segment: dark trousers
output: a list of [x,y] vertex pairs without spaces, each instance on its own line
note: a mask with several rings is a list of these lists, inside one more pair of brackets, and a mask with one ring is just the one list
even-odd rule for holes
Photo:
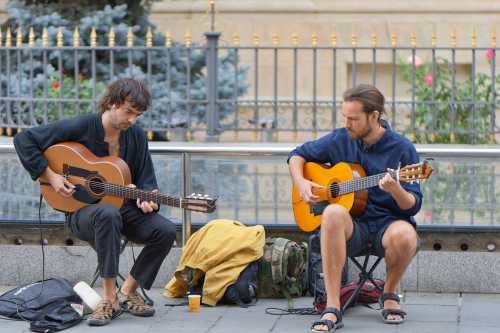
[[133,278],[137,280],[141,287],[150,289],[164,259],[170,250],[176,237],[175,224],[156,212],[145,214],[132,203],[127,203],[120,209],[108,204],[95,204],[84,207],[69,215],[69,227],[72,233],[80,239],[89,242],[96,250],[100,268],[101,277],[110,278],[118,276],[121,236],[123,235],[129,240],[135,243],[146,244],[137,258],[130,272]]

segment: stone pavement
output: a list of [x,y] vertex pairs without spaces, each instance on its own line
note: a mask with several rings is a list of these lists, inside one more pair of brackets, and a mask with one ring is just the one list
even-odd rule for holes
[[[285,333],[308,332],[311,324],[319,316],[307,315],[270,315],[265,313],[266,307],[276,307],[285,308],[287,304],[286,300],[276,299],[259,300],[255,306],[246,309],[232,306],[202,307],[200,313],[190,313],[186,306],[165,306],[166,303],[176,303],[184,300],[166,299],[161,295],[162,289],[153,289],[149,295],[154,299],[157,313],[153,318],[142,318],[134,317],[129,314],[123,314],[108,326],[92,328],[83,323],[64,331],[70,333],[122,333],[131,332],[135,333],[200,332],[214,333],[239,332],[281,332]],[[345,327],[339,331],[343,333],[356,332],[414,332],[418,333],[477,332],[500,332],[500,295],[492,294],[454,294],[404,293],[403,307],[409,314],[407,322],[402,325],[387,325],[382,322],[379,312],[365,307],[358,307],[348,310],[344,319]],[[0,333],[29,332],[28,323],[22,322],[0,320]],[[312,299],[307,297],[294,300],[294,307],[311,307]],[[8,287],[0,287],[0,293],[7,291]]]

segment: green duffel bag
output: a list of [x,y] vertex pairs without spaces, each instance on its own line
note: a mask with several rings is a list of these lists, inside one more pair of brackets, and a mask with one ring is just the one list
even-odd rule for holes
[[305,294],[307,286],[307,276],[306,272],[307,254],[307,243],[300,244],[294,241],[279,237],[277,238],[267,238],[263,256],[259,261],[257,277],[257,294],[259,298],[280,298],[284,297],[289,298],[301,296]]

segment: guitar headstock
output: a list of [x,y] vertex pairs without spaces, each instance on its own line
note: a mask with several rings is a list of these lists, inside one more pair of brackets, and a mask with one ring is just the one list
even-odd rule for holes
[[399,172],[399,180],[405,182],[413,183],[418,182],[422,180],[428,179],[433,171],[433,169],[428,160],[425,160],[419,163],[408,165],[399,169],[398,174]]
[[207,195],[194,193],[182,199],[182,204],[181,208],[184,208],[193,211],[205,213],[212,213],[216,208],[216,204],[217,198],[212,198]]

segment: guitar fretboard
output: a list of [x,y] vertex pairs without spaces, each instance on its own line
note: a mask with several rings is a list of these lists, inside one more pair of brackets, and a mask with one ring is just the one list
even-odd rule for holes
[[157,192],[146,191],[142,190],[121,185],[112,184],[93,181],[86,181],[88,187],[99,193],[103,193],[107,195],[131,199],[135,199],[139,198],[143,201],[152,201],[160,204],[164,204],[175,207],[180,207],[180,198],[173,197]]
[[[375,175],[359,178],[345,182],[335,183],[330,186],[330,192],[332,197],[336,197],[342,195],[359,191],[367,189],[373,187],[378,186],[379,181],[388,173],[381,173]],[[397,172],[397,170],[390,171],[391,176],[395,179],[397,179]]]

